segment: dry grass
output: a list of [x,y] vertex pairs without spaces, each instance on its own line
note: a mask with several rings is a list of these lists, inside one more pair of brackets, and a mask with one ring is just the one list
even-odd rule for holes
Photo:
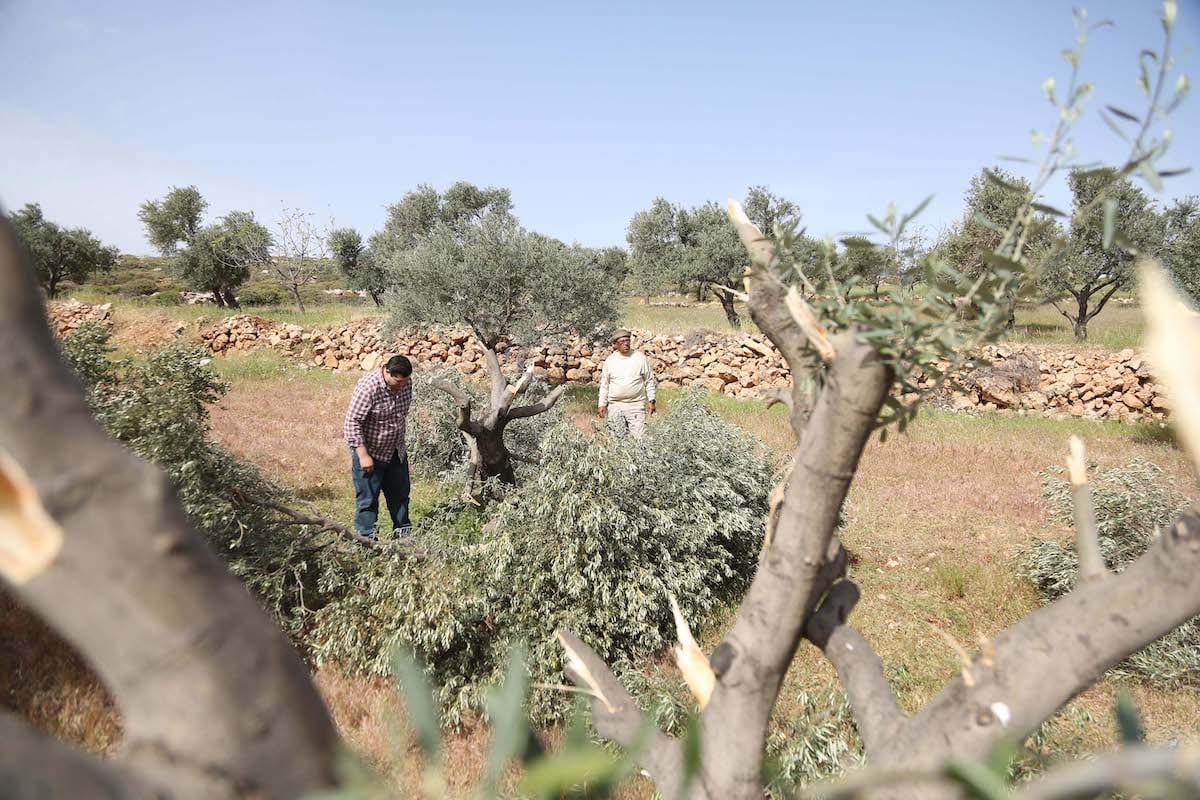
[[0,662],[0,708],[15,712],[42,731],[101,755],[111,753],[121,741],[123,735],[119,715],[104,687],[73,649],[32,614],[19,605],[5,591],[0,590]]

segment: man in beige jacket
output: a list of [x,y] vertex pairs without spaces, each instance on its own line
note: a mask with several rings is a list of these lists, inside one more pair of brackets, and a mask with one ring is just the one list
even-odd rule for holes
[[610,429],[618,436],[630,435],[639,440],[645,432],[646,413],[655,414],[656,383],[648,359],[643,353],[631,349],[631,334],[627,330],[619,329],[610,337],[616,349],[606,359],[603,365],[600,381],[598,411],[600,417],[607,418]]

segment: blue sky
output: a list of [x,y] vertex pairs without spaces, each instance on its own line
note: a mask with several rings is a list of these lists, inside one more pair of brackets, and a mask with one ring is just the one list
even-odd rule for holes
[[[0,0],[0,202],[9,209],[36,200],[57,223],[85,226],[129,253],[150,252],[135,214],[140,203],[176,185],[196,184],[210,203],[210,215],[246,208],[272,224],[285,203],[370,233],[382,224],[386,206],[423,181],[443,189],[457,179],[510,187],[523,224],[549,235],[590,245],[623,244],[628,218],[659,195],[686,205],[741,196],[749,184],[764,184],[799,203],[810,232],[836,234],[865,229],[865,213],[880,213],[890,199],[907,208],[936,194],[922,221],[934,233],[960,216],[967,181],[1000,154],[1030,155],[1030,130],[1051,128],[1057,120],[1040,87],[1047,76],[1068,79],[1060,51],[1072,43],[1071,3],[1052,0],[993,2],[570,3],[382,2],[69,2],[65,0]],[[1118,27],[1095,31],[1084,53],[1084,75],[1099,88],[1075,137],[1084,157],[1118,161],[1126,151],[1095,114],[1106,101],[1139,112],[1145,106],[1136,85],[1138,50],[1161,45],[1158,2],[1089,3],[1091,19],[1112,18]],[[1200,98],[1192,98],[1174,115],[1171,165],[1200,165]],[[1177,52],[1200,42],[1200,2],[1180,0]],[[1164,198],[1200,192],[1200,177],[1189,175],[1168,181]],[[1062,207],[1069,203],[1064,186],[1054,186],[1047,199]],[[1200,63],[1194,54],[1181,64],[1190,73]]]

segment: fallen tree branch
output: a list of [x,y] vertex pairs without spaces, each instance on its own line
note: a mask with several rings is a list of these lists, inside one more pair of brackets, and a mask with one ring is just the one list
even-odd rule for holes
[[[299,525],[316,527],[318,533],[327,531],[337,533],[347,539],[369,547],[380,546],[379,540],[365,536],[348,526],[312,511],[307,515],[278,502],[249,496],[244,492],[236,488],[232,490],[237,498],[248,503],[276,511],[289,518],[288,525]],[[395,548],[409,551],[409,556],[416,559],[425,559],[428,554],[411,542],[395,542]]]

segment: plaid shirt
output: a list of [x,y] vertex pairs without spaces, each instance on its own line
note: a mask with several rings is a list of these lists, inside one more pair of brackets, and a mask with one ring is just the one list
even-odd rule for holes
[[354,390],[347,411],[343,428],[344,439],[353,448],[364,444],[371,458],[380,463],[389,463],[397,451],[402,461],[406,456],[405,436],[406,430],[406,418],[412,402],[412,385],[410,381],[402,385],[398,391],[391,390],[384,381],[382,369],[376,369],[360,378]]

